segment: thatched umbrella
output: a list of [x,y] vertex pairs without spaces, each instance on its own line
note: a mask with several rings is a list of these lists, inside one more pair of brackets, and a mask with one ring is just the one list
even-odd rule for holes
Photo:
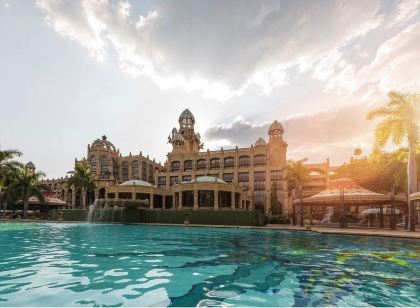
[[[383,227],[383,204],[391,204],[394,202],[398,204],[406,204],[408,200],[403,196],[396,196],[392,194],[382,194],[374,192],[359,186],[355,186],[353,187],[349,187],[328,189],[309,197],[294,201],[294,204],[303,203],[301,204],[310,208],[311,223],[312,225],[312,206],[340,206],[341,215],[343,216],[345,206],[374,205],[380,205],[380,213],[381,227]],[[342,221],[339,226],[345,226]]]

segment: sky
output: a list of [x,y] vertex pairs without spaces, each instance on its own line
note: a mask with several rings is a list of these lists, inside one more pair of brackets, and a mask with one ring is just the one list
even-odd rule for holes
[[260,136],[266,139],[269,125],[277,119],[284,125],[289,159],[308,157],[310,162],[322,162],[329,158],[332,164],[340,164],[349,159],[355,148],[361,148],[366,155],[372,147],[375,123],[366,120],[366,114],[375,107],[386,103],[388,91],[418,92],[420,87],[420,1],[378,1],[374,0],[330,1],[198,1],[36,0],[0,0],[0,149],[17,148],[23,152],[22,161],[31,161],[50,178],[63,176],[74,167],[74,158],[84,158],[89,143],[105,134],[124,155],[142,153],[163,163],[170,148],[167,137],[185,108],[189,108],[196,117],[196,130],[202,135],[205,148],[213,149],[249,146]]

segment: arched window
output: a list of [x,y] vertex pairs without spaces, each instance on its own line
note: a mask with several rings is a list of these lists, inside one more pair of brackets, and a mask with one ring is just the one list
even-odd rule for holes
[[225,158],[224,159],[224,167],[226,168],[230,168],[234,167],[234,157],[227,157]]
[[220,166],[220,159],[218,158],[212,158],[210,161],[210,168],[213,169],[218,169]]
[[179,171],[180,169],[180,162],[178,161],[173,161],[171,164],[171,170],[172,172]]
[[138,179],[139,177],[139,172],[138,168],[139,164],[138,165],[138,160],[133,160],[131,164],[132,174],[132,179]]
[[192,170],[193,168],[193,164],[192,160],[187,160],[185,161],[184,162],[184,171]]
[[207,168],[207,163],[205,159],[198,159],[196,163],[197,165],[197,170],[202,170]]
[[240,156],[239,159],[239,166],[248,166],[250,163],[250,157],[247,155],[242,155],[244,156]]
[[254,165],[265,165],[266,163],[266,155],[262,154],[259,154],[254,156]]

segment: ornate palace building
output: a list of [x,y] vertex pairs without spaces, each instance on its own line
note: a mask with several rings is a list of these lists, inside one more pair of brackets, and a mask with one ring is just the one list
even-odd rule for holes
[[[55,196],[69,203],[74,207],[85,207],[97,198],[146,200],[151,208],[166,209],[189,208],[210,208],[221,209],[226,208],[259,209],[267,213],[271,210],[272,197],[275,193],[282,206],[284,212],[290,212],[292,205],[291,194],[288,190],[285,171],[288,143],[283,139],[284,129],[279,121],[274,121],[269,128],[267,140],[260,136],[249,148],[222,149],[215,151],[203,151],[203,145],[200,134],[195,131],[195,119],[192,113],[186,108],[179,117],[179,128],[174,127],[167,140],[172,146],[172,151],[168,153],[166,162],[162,165],[142,154],[122,156],[118,149],[104,136],[88,145],[86,158],[74,161],[88,163],[94,175],[97,188],[94,192],[84,194],[81,190],[67,185],[67,177],[43,181],[49,185]],[[304,197],[315,194],[329,187],[330,179],[330,171],[329,160],[319,164],[307,164],[307,168],[311,171],[311,180],[303,186]]]

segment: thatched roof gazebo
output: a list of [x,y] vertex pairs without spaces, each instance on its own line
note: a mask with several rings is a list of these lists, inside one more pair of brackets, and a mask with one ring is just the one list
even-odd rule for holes
[[409,199],[411,201],[420,201],[420,192],[415,192],[417,193],[410,194]]
[[391,204],[391,213],[393,222],[391,227],[395,229],[395,205],[407,205],[407,200],[406,196],[396,195],[392,193],[384,194],[374,192],[359,186],[350,179],[345,178],[337,180],[331,184],[332,188],[323,191],[310,197],[295,199],[293,203],[295,212],[295,205],[309,208],[311,224],[312,224],[312,207],[317,206],[326,206],[333,207],[338,206],[340,209],[340,226],[342,227],[346,226],[345,217],[345,207],[356,206],[372,206],[376,205],[380,207],[380,215],[381,227],[383,227],[383,205],[387,204]]
[[[40,202],[40,201],[37,197],[33,196],[28,199],[28,208],[31,210],[41,210],[44,206],[48,209],[54,209],[70,207],[71,205],[55,197],[45,197],[45,202],[44,204]],[[20,200],[14,203],[20,208],[21,207],[23,207],[23,200]]]

